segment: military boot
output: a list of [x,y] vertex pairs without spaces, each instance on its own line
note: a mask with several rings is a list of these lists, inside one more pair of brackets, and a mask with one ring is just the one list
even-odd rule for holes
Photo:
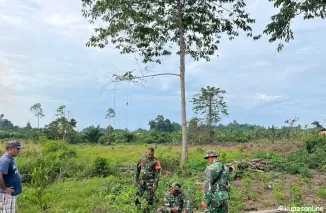
[[139,197],[137,197],[134,202],[135,202],[135,204],[137,208],[137,210],[140,210],[141,208],[141,203],[138,198]]
[[150,213],[150,211],[149,207],[146,207],[143,211],[143,213]]

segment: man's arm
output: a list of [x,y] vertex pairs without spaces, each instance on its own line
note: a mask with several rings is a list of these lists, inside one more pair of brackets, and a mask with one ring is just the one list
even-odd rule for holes
[[203,201],[205,202],[207,206],[211,203],[212,191],[213,174],[213,168],[211,167],[209,167],[205,170],[204,175],[204,188],[203,186],[204,193],[204,197]]
[[165,195],[163,201],[163,205],[166,207],[170,207],[169,194],[169,193]]
[[3,175],[4,174],[0,173],[0,187],[4,192],[6,189],[6,187],[4,183]]
[[3,174],[7,175],[8,173],[9,166],[10,162],[7,160],[3,160],[3,158],[0,162],[0,187],[3,191],[3,192],[11,194],[13,191],[14,193],[13,187],[10,187],[8,188],[5,186]]
[[193,211],[190,200],[184,195],[186,194],[183,194],[183,201],[184,205],[183,208],[183,212],[189,213],[193,213]]
[[159,179],[160,175],[161,166],[159,161],[157,159],[155,166],[155,179],[153,184],[156,189],[158,186]]
[[141,164],[140,166],[141,161],[140,159],[137,163],[136,167],[135,176],[135,180],[134,180],[136,184],[139,180],[139,179],[141,168]]

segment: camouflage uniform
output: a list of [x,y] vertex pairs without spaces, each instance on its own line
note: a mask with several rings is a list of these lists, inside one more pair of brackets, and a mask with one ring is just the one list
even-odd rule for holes
[[[205,212],[210,213],[228,213],[228,201],[226,201],[230,199],[230,176],[228,167],[227,167],[217,160],[214,160],[211,165],[207,166],[204,173],[204,197],[203,201],[207,204],[207,209],[206,207]],[[217,157],[216,151],[208,151],[205,158],[206,159],[210,157]]]
[[160,162],[154,157],[151,159],[149,159],[145,156],[138,161],[137,166],[135,180],[137,189],[136,190],[136,194],[137,198],[142,197],[145,191],[147,192],[147,199],[148,205],[153,205],[153,204],[155,193],[154,187],[158,187],[159,177],[161,167],[160,166]]
[[178,209],[177,210],[177,213],[182,213],[184,212],[189,213],[193,213],[192,206],[191,208],[190,202],[186,197],[184,193],[183,193],[181,189],[181,185],[178,183],[173,183],[170,187],[174,188],[175,190],[179,191],[178,195],[174,195],[170,192],[168,192],[165,196],[163,201],[164,205],[164,207],[157,210],[158,213],[172,213],[171,209],[174,208]]

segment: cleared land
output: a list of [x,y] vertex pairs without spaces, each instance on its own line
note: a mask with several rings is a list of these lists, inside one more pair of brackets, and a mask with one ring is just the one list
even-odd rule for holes
[[[19,196],[19,209],[21,213],[41,212],[40,208],[44,207],[44,212],[69,212],[73,213],[90,212],[136,212],[133,203],[133,196],[136,188],[132,185],[135,164],[139,157],[145,153],[147,147],[153,146],[156,150],[156,157],[161,161],[163,169],[158,191],[156,207],[162,205],[163,195],[167,192],[169,184],[175,181],[181,182],[185,192],[191,199],[197,212],[201,212],[200,204],[202,197],[201,183],[202,179],[202,172],[207,164],[203,157],[207,149],[214,149],[219,152],[221,161],[231,164],[237,162],[246,162],[252,159],[262,159],[272,163],[266,171],[254,171],[250,168],[237,168],[233,175],[230,208],[230,212],[235,213],[271,209],[276,209],[279,205],[290,206],[305,206],[326,207],[326,173],[317,169],[308,172],[303,171],[296,174],[289,172],[283,172],[284,168],[279,168],[286,156],[292,152],[303,147],[302,142],[267,142],[240,144],[236,143],[211,146],[194,146],[189,148],[189,160],[184,171],[180,171],[178,167],[182,147],[163,145],[117,145],[111,146],[89,145],[67,145],[58,141],[49,141],[45,144],[24,144],[26,148],[17,159],[17,163],[24,180],[24,193]],[[46,171],[50,181],[44,189],[41,199],[37,195],[37,190],[31,184],[33,169],[42,164],[42,170]],[[287,165],[297,168],[296,161]],[[2,144],[2,154],[4,149]]]

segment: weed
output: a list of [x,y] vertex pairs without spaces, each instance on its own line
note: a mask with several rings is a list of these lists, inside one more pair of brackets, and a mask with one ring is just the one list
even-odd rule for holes
[[278,205],[283,205],[285,202],[285,195],[283,191],[283,187],[279,184],[277,186],[276,184],[273,188],[273,192],[274,194]]
[[291,184],[290,187],[290,191],[292,199],[292,202],[297,205],[303,205],[302,190],[300,187],[295,184]]
[[320,199],[326,199],[326,188],[318,188],[316,191],[316,196]]

